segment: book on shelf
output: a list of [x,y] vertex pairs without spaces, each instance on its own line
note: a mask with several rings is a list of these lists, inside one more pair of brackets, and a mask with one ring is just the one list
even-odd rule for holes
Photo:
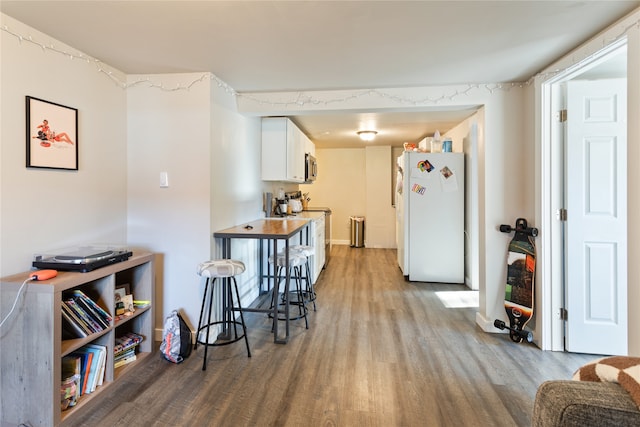
[[115,339],[114,352],[114,358],[130,349],[132,349],[138,345],[143,341],[143,337],[141,335],[131,332],[129,332]]
[[122,366],[133,362],[137,359],[137,354],[136,356],[135,351],[130,351],[132,352],[127,352],[126,356],[122,357],[120,357],[116,360],[114,362],[114,368],[117,368]]
[[96,322],[102,329],[109,328],[109,322],[100,314],[94,309],[92,305],[87,302],[87,298],[75,297],[74,296],[74,300],[92,320]]
[[73,290],[73,294],[75,297],[84,299],[87,303],[91,305],[94,310],[108,323],[112,321],[112,316],[101,307],[94,301],[90,298],[85,295],[82,291],[78,290]]
[[85,394],[89,394],[96,390],[95,389],[96,380],[99,369],[100,357],[100,351],[96,349],[90,348],[86,346],[82,346],[80,350],[91,353],[91,362],[87,376],[87,382],[85,390]]
[[99,377],[102,371],[102,366],[104,358],[103,351],[106,352],[106,349],[101,346],[93,345],[86,345],[81,348],[92,353],[93,355],[90,373],[88,380],[87,389],[87,393],[94,392],[96,388],[98,383]]
[[92,333],[99,332],[105,329],[98,323],[94,320],[80,307],[76,301],[71,298],[65,300],[64,303],[67,304],[76,315]]
[[78,333],[83,334],[84,332],[84,336],[86,336],[93,333],[93,332],[86,323],[79,318],[77,314],[73,311],[69,305],[62,301],[61,304],[62,308],[62,312],[66,314],[66,318],[72,320],[73,324],[83,331]]
[[135,348],[131,348],[129,349],[124,351],[114,356],[114,362],[117,362],[123,359],[128,358],[135,354]]
[[99,360],[98,371],[96,374],[96,378],[93,389],[94,391],[97,386],[103,385],[106,368],[106,364],[107,350],[106,346],[103,346],[95,344],[87,344],[85,347],[91,348],[99,351]]
[[86,344],[73,352],[67,357],[80,359],[80,374],[79,389],[80,395],[90,394],[96,390],[97,386],[102,385],[104,381],[104,377],[106,369],[107,349],[105,346],[94,344]]
[[65,309],[65,305],[63,301],[62,317],[63,321],[62,325],[63,335],[63,339],[83,338],[89,335],[70,315]]
[[71,356],[76,356],[81,358],[81,368],[80,391],[81,396],[85,394],[91,367],[93,353],[85,351],[81,348],[71,353]]
[[[80,290],[74,290],[69,294],[64,297],[63,303],[68,307],[66,319],[71,320],[88,334],[99,332],[105,329],[109,328],[112,317],[94,301]],[[75,327],[76,333],[81,334]]]

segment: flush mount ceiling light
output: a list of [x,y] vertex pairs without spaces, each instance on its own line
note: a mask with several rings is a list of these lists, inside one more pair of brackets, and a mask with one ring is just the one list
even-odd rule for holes
[[369,130],[365,130],[361,131],[356,132],[362,140],[365,141],[372,141],[375,137],[377,135],[377,131]]

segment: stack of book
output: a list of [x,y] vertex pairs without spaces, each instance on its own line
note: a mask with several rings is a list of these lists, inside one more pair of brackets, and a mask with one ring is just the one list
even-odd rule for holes
[[[105,346],[93,344],[88,344],[62,358],[62,373],[61,394],[63,391],[69,400],[69,407],[74,405],[80,396],[94,392],[98,386],[103,384],[105,376],[107,354],[107,350]],[[71,384],[71,379],[77,380],[76,384]],[[65,399],[63,395],[63,404]]]
[[114,369],[132,362],[136,360],[135,348],[142,342],[143,336],[130,332],[120,337],[116,338],[114,349]]
[[85,337],[93,333],[99,332],[109,327],[112,317],[94,301],[89,298],[80,290],[74,290],[71,294],[67,295],[63,298],[62,305],[63,330],[66,338],[72,338]]

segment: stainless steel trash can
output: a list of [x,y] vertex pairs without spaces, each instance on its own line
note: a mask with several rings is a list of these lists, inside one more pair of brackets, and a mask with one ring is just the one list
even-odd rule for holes
[[350,216],[350,229],[351,233],[350,246],[353,247],[364,247],[364,228],[365,218],[361,216]]

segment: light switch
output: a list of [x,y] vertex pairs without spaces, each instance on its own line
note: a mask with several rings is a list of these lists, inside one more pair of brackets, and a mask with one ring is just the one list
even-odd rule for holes
[[168,175],[167,172],[161,172],[160,175],[160,187],[163,188],[169,187]]

